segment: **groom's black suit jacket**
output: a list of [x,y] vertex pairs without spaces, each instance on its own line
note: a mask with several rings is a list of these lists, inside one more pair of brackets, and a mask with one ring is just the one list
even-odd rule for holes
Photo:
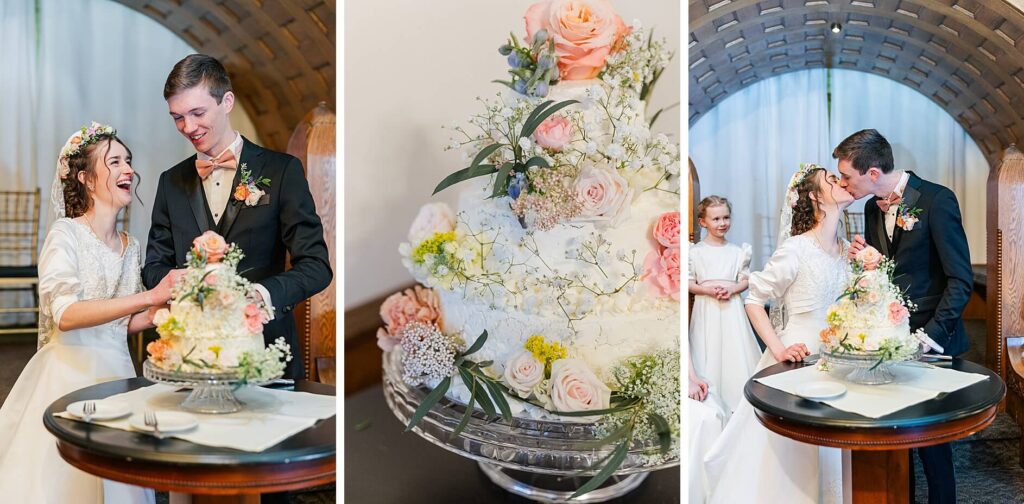
[[[327,287],[333,277],[323,231],[300,161],[293,156],[263,148],[243,138],[243,146],[231,190],[240,182],[241,168],[244,163],[255,178],[265,177],[270,180],[266,193],[256,205],[251,207],[230,197],[219,224],[214,222],[200,178],[195,167],[196,155],[192,156],[162,173],[155,198],[142,281],[151,289],[172,269],[183,267],[193,239],[208,230],[213,230],[241,248],[245,255],[237,268],[244,277],[265,286],[275,310],[275,318],[264,327],[264,338],[268,344],[282,336],[291,347],[293,358],[285,372],[286,376],[298,379],[303,377],[303,365],[297,341],[293,309],[295,305]],[[290,255],[291,270],[285,271],[286,253]]]
[[957,355],[967,350],[968,345],[962,315],[971,295],[973,279],[968,246],[957,199],[951,190],[943,186],[923,180],[911,172],[903,197],[903,206],[922,209],[918,221],[911,231],[906,231],[896,224],[891,242],[885,230],[884,217],[873,196],[865,205],[865,241],[895,261],[894,281],[916,306],[910,317],[911,330],[923,328],[930,338],[943,347],[946,355]]

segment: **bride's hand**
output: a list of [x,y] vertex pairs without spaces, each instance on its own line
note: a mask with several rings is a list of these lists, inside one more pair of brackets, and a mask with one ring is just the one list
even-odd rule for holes
[[152,306],[162,306],[169,302],[172,296],[171,291],[174,285],[178,280],[185,273],[185,269],[176,269],[168,272],[158,285],[149,291],[150,301]]
[[850,244],[848,248],[848,259],[853,260],[860,251],[864,249],[867,245],[863,236],[858,234],[854,236],[853,240]]
[[810,353],[805,345],[801,343],[798,343],[777,351],[773,349],[773,355],[778,362],[790,361],[791,362],[801,362],[806,357],[810,355]]

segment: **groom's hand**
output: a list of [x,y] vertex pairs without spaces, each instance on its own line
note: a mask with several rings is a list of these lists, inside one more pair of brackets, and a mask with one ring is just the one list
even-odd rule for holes
[[853,260],[857,254],[862,250],[866,248],[867,244],[863,236],[858,234],[854,236],[853,240],[850,244],[848,251],[848,259]]

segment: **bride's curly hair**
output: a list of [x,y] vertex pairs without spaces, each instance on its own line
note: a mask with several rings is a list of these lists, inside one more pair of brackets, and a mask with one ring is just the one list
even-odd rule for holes
[[[103,162],[109,152],[112,142],[116,141],[126,149],[129,158],[133,157],[131,151],[125,143],[114,134],[101,134],[96,136],[96,140],[74,154],[68,158],[69,172],[63,180],[63,192],[65,208],[65,215],[69,218],[74,218],[85,214],[92,204],[92,198],[87,186],[89,181],[96,182],[96,172],[93,166],[93,155],[97,152],[102,152],[99,162]],[[84,172],[86,183],[79,181],[78,174]],[[133,177],[137,180],[138,175],[134,173]]]
[[817,202],[811,199],[812,192],[820,202],[822,189],[816,181],[816,174],[825,168],[817,168],[808,172],[796,186],[798,198],[793,210],[790,234],[796,236],[805,233],[814,227],[819,219],[818,215],[819,211],[823,211]]

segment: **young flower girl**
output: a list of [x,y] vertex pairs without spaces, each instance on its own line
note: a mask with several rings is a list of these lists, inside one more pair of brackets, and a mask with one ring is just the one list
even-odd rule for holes
[[695,373],[707,381],[710,388],[725,404],[727,415],[733,412],[742,398],[744,384],[753,373],[761,353],[746,315],[740,294],[747,289],[752,246],[745,243],[741,246],[727,242],[725,236],[730,228],[731,206],[726,198],[712,195],[705,198],[697,205],[698,224],[707,231],[706,237],[689,248],[689,292],[695,296],[689,328],[690,348]]

